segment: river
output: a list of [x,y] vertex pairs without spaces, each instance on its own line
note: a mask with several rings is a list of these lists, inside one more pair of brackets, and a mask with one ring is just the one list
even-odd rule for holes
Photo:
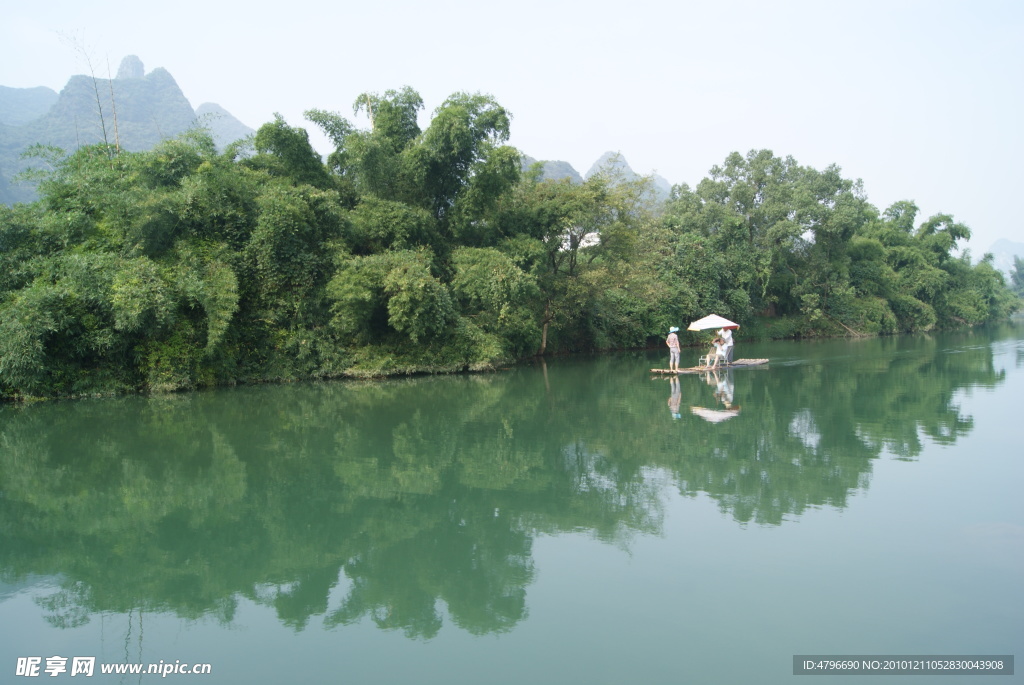
[[[1024,641],[1024,507],[1019,491],[1024,478],[1024,322],[981,330],[879,339],[738,344],[736,357],[771,358],[769,365],[669,380],[649,372],[668,363],[661,350],[552,360],[482,375],[228,388],[209,392],[0,406],[0,681],[33,671],[49,681],[82,678],[91,656],[95,682],[310,683],[792,683],[795,655],[1011,655]],[[100,668],[153,663],[169,675],[103,675]],[[983,676],[947,675],[941,683],[992,682]],[[210,673],[193,677],[182,670],[207,663]],[[902,676],[874,676],[870,683],[905,682]]]

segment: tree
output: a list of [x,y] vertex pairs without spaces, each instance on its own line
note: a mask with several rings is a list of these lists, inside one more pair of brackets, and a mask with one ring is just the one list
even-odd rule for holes
[[310,185],[322,189],[330,188],[333,184],[325,166],[310,144],[307,132],[303,129],[288,126],[281,115],[275,113],[275,121],[262,125],[255,135],[254,144],[258,155],[247,163],[253,167],[266,169],[270,174],[290,179],[293,183]]
[[515,359],[535,351],[539,332],[533,309],[540,295],[535,277],[522,270],[509,256],[493,248],[462,247],[455,250],[452,257],[454,276],[451,286],[453,294],[462,315],[487,334],[495,336],[499,345],[503,347],[509,358]]
[[[617,318],[617,311],[608,295],[628,286],[629,259],[634,255],[640,231],[648,216],[644,181],[612,184],[608,177],[598,174],[582,184],[574,184],[569,179],[541,181],[538,171],[526,177],[495,215],[495,229],[503,238],[498,247],[536,279],[541,299],[537,312],[541,336],[537,353],[546,353],[552,326],[557,328],[563,350],[622,344],[613,336],[602,334],[615,327],[609,322]],[[646,330],[633,344],[642,344],[648,335]]]
[[796,276],[791,295],[799,301],[800,311],[812,325],[819,325],[823,318],[846,326],[841,322],[854,316],[853,303],[854,290],[850,284],[850,258],[848,251],[850,241],[878,212],[866,202],[861,183],[842,178],[839,167],[832,165],[821,172],[808,168],[801,169],[795,191],[795,220],[801,231],[797,252],[799,259],[795,265]]
[[952,255],[959,241],[969,238],[970,230],[947,214],[936,215],[914,228],[918,207],[908,200],[895,203],[881,215],[866,199],[861,182],[845,179],[834,164],[821,171],[798,165],[792,158],[780,159],[763,149],[743,156],[733,153],[692,191],[687,185],[674,188],[662,222],[676,248],[676,261],[663,263],[665,272],[682,282],[683,299],[701,312],[719,311],[739,317],[759,310],[766,315],[789,315],[799,322],[794,331],[807,334],[872,334],[976,323],[1008,312],[1001,286],[984,263],[971,268],[969,259]]
[[1014,292],[1020,297],[1024,298],[1024,259],[1014,255],[1014,269],[1010,272],[1011,286]]
[[510,116],[492,97],[478,94],[457,93],[448,98],[433,114],[430,125],[423,132],[418,128],[417,113],[423,108],[422,98],[413,90],[407,87],[399,91],[386,91],[384,95],[365,93],[355,101],[355,113],[365,112],[372,122],[370,131],[357,130],[338,114],[314,110],[306,114],[331,137],[336,147],[328,161],[337,174],[350,179],[361,194],[390,202],[398,202],[429,212],[436,222],[438,239],[433,248],[444,253],[458,241],[468,240],[481,247],[490,240],[482,219],[500,196],[512,187],[519,175],[519,152],[502,144],[508,140]]
[[[778,158],[769,150],[752,151],[744,157],[734,152],[727,157],[723,166],[715,166],[693,191],[687,185],[675,188],[666,209],[664,221],[676,235],[695,233],[704,237],[709,249],[723,256],[723,261],[712,277],[719,305],[728,307],[724,314],[738,316],[747,314],[746,309],[790,312],[797,306],[790,291],[793,286],[793,263],[798,257],[801,236],[806,229],[797,222],[797,185],[804,172],[791,157]],[[699,302],[701,309],[711,306],[716,302]],[[694,279],[682,273],[683,278],[693,283]],[[699,287],[710,285],[706,277]]]
[[364,197],[370,196],[387,201],[407,201],[409,191],[402,167],[402,154],[421,135],[416,115],[424,106],[419,94],[407,86],[400,91],[388,90],[382,96],[375,93],[362,93],[353,104],[353,114],[365,113],[371,124],[371,130],[359,130],[337,113],[314,109],[306,112],[306,118],[319,126],[330,137],[336,148],[328,157],[328,166]]
[[397,340],[399,336],[405,336],[414,343],[429,339],[445,331],[452,322],[454,314],[451,296],[447,287],[431,274],[432,255],[426,250],[405,250],[345,259],[328,286],[328,294],[333,303],[333,325],[341,335],[364,343]]

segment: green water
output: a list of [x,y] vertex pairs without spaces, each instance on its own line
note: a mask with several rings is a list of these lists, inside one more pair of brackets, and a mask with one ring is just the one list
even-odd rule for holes
[[[737,357],[770,357],[769,366],[669,381],[648,372],[667,363],[662,351],[555,360],[487,375],[239,388],[152,398],[109,399],[0,408],[0,682],[33,682],[15,676],[18,657],[69,657],[68,671],[46,681],[68,680],[73,656],[96,656],[95,682],[321,683],[791,683],[794,654],[1014,654],[1024,639],[1024,507],[1019,493],[1024,481],[1024,324],[960,334],[737,346]],[[100,675],[99,663],[155,663],[210,663],[209,675]],[[942,677],[939,683],[1020,681],[1018,677]],[[906,682],[903,677],[875,677],[870,683]]]

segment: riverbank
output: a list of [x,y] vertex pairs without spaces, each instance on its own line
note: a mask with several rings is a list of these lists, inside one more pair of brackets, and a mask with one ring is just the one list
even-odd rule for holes
[[[497,357],[485,360],[467,358],[464,350],[435,344],[421,346],[411,345],[401,350],[382,346],[368,346],[346,349],[333,356],[337,366],[302,374],[282,364],[271,364],[261,372],[220,379],[207,376],[199,382],[174,384],[152,387],[142,384],[134,386],[112,382],[106,387],[94,387],[84,392],[59,393],[52,395],[8,395],[0,398],[1,402],[34,403],[55,400],[69,400],[136,395],[160,395],[233,386],[285,384],[337,380],[378,380],[401,377],[482,373],[493,373],[527,363],[533,360],[571,357],[584,351],[560,351],[541,356],[533,355],[517,358]],[[740,328],[735,337],[738,345],[744,345],[789,340],[819,340],[855,338],[903,337],[914,333],[878,334],[855,334],[844,326],[811,328],[798,317],[756,317],[751,323]],[[711,332],[686,333],[681,341],[683,348],[697,350],[707,347]],[[637,348],[608,348],[590,351],[599,354],[646,349],[650,350],[661,349],[662,341],[652,338],[649,345]],[[944,330],[948,332],[968,330],[975,327],[964,326]]]

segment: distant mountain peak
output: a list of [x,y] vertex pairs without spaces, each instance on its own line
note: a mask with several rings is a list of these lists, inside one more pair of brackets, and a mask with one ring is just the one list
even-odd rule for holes
[[1024,243],[1011,241],[1004,238],[1000,238],[986,251],[994,256],[993,267],[1007,275],[1015,269],[1015,257],[1024,258]]
[[228,144],[248,136],[255,131],[244,124],[217,103],[203,103],[196,108],[196,117],[199,124],[208,128],[214,137],[214,141],[218,148],[223,148]]
[[[541,180],[557,180],[568,178],[574,183],[581,183],[585,180],[599,174],[607,174],[612,183],[633,181],[641,178],[631,168],[621,153],[608,151],[603,154],[590,168],[586,175],[581,177],[577,171],[567,162],[545,160],[540,162],[542,166]],[[671,185],[667,180],[653,173],[648,176],[651,182],[651,188],[654,198],[660,201],[666,200],[670,196]],[[523,153],[521,163],[524,171],[530,168],[537,160]]]
[[118,79],[142,79],[145,75],[144,64],[138,56],[134,55],[128,55],[122,59],[116,77]]
[[[559,180],[567,178],[573,183],[582,183],[583,179],[569,162],[561,161],[544,160],[539,162],[542,166],[541,180]],[[523,153],[521,160],[521,167],[525,171],[539,161]]]
[[[613,182],[618,181],[627,182],[639,179],[640,175],[632,170],[622,153],[617,151],[607,151],[592,165],[583,178],[588,179],[599,174],[607,174]],[[647,176],[651,179],[653,193],[657,199],[662,201],[668,198],[671,190],[671,184],[665,179],[659,175],[653,173]]]
[[605,151],[591,166],[584,176],[586,180],[600,173],[604,172],[621,173],[625,178],[625,180],[631,180],[638,176],[631,168],[620,151]]

